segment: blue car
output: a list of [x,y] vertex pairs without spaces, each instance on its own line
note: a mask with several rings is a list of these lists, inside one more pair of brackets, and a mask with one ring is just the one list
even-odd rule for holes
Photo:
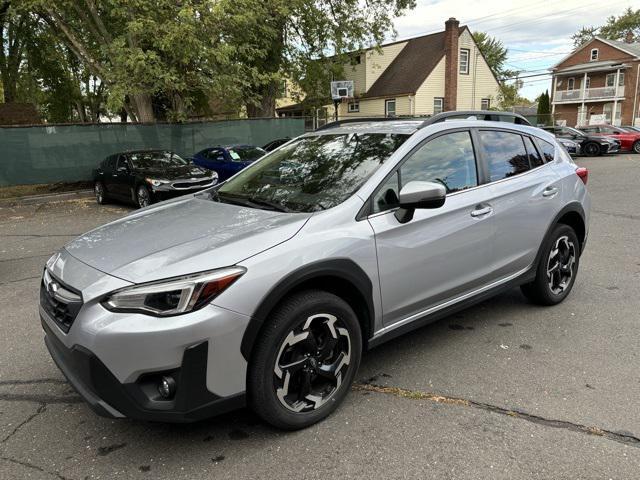
[[249,145],[233,145],[229,146],[218,146],[205,149],[197,153],[192,158],[194,164],[215,171],[218,175],[219,182],[224,181],[266,154],[267,152],[261,148]]

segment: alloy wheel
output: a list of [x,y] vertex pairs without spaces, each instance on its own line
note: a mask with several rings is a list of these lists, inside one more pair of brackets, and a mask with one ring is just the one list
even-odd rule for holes
[[104,198],[104,188],[101,182],[96,182],[94,187],[94,191],[97,202],[97,203],[101,204],[103,202]]
[[150,196],[148,190],[143,186],[142,186],[138,188],[137,193],[138,204],[141,209],[150,205]]
[[588,145],[587,143],[585,150],[585,154],[589,156],[594,156],[598,154],[599,152],[599,147],[594,143],[589,143]]
[[333,397],[340,387],[351,360],[351,341],[348,330],[340,319],[333,315],[325,313],[321,313],[310,316],[287,335],[279,350],[274,367],[274,386],[277,398],[284,407],[293,412],[306,412],[318,409]]
[[547,278],[549,287],[552,293],[559,295],[563,293],[570,285],[573,277],[576,258],[576,249],[574,243],[566,236],[562,236],[557,239],[553,248],[551,249],[547,263]]
[[640,141],[636,141],[633,146],[633,149],[635,153],[640,153]]

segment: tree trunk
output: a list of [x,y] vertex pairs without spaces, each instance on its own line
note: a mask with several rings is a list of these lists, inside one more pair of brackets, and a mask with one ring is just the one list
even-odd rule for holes
[[125,108],[122,108],[120,111],[119,115],[120,117],[120,122],[125,123],[127,122],[127,118],[128,118],[127,112]]
[[130,96],[131,102],[134,107],[138,121],[144,123],[155,123],[156,119],[154,113],[152,103],[152,99],[151,95],[145,94],[134,94]]
[[277,86],[275,82],[259,88],[258,92],[260,99],[259,104],[247,104],[247,115],[251,118],[270,118],[275,117],[276,111],[275,112],[276,100]]

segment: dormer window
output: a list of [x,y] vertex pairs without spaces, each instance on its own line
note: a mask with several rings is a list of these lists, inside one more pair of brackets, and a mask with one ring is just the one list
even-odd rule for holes
[[593,61],[597,61],[599,56],[599,50],[596,48],[592,49],[591,48],[590,56],[590,60]]

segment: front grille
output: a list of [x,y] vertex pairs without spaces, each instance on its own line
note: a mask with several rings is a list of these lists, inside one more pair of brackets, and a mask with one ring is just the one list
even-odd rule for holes
[[205,180],[189,182],[174,182],[172,185],[174,188],[179,189],[194,188],[208,185],[212,183],[212,179],[205,179]]
[[40,303],[42,307],[63,331],[67,334],[77,315],[83,304],[80,292],[64,284],[52,276],[46,269],[40,287]]

